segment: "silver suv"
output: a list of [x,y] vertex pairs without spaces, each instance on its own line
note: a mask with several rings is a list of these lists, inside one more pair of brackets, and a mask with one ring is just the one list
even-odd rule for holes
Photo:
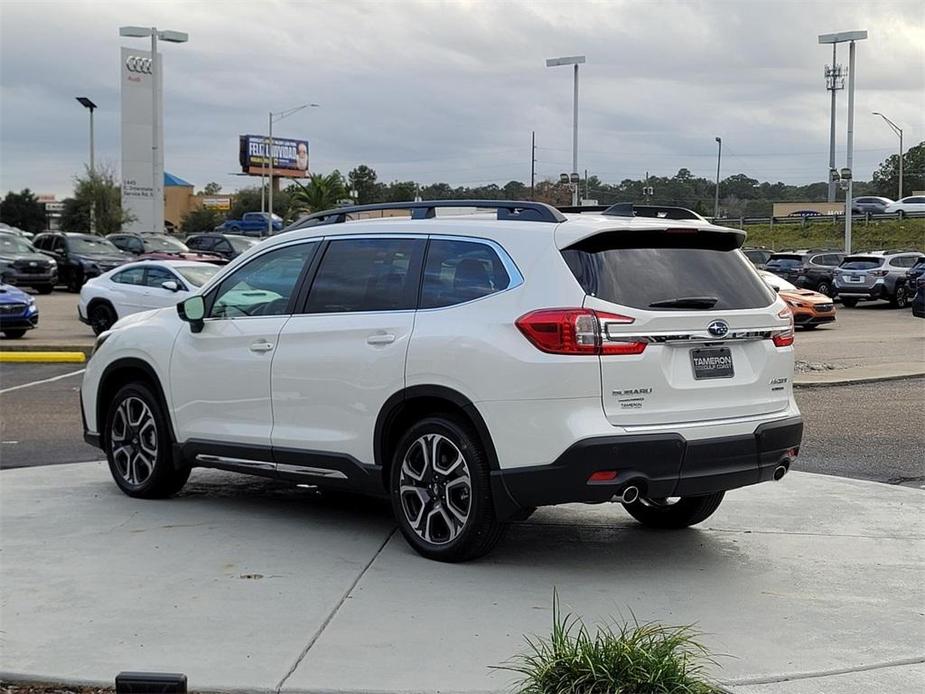
[[901,308],[907,307],[911,298],[905,279],[907,271],[922,257],[922,253],[913,251],[877,251],[846,256],[835,273],[835,287],[844,307],[855,307],[860,300],[888,300],[894,307]]

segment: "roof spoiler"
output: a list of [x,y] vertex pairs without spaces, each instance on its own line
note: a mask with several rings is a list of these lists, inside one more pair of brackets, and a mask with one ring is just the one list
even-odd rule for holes
[[344,223],[350,215],[394,210],[409,211],[412,220],[435,218],[437,208],[463,208],[492,209],[497,210],[497,220],[545,222],[550,223],[559,223],[567,221],[565,216],[555,208],[544,203],[528,201],[488,200],[440,200],[434,201],[396,202],[347,206],[310,214],[298,220],[284,229],[282,232],[322,225]]
[[564,213],[595,213],[609,216],[630,217],[637,217],[680,220],[687,219],[699,220],[703,221],[703,217],[690,209],[673,206],[651,205],[640,205],[630,202],[621,202],[612,205],[566,206],[558,206],[558,210]]

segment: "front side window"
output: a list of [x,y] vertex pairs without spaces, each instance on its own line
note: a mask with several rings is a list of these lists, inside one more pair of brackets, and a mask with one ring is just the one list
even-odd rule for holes
[[200,250],[201,251],[210,249],[214,244],[214,240],[209,237],[193,237],[187,240],[187,246],[192,249]]
[[374,239],[347,239],[331,241],[325,253],[311,288],[306,313],[316,313],[402,310],[415,309],[418,284],[424,241],[415,239],[378,238]]
[[157,267],[147,267],[146,284],[148,287],[161,288],[163,283],[167,281],[172,281],[177,282],[177,278],[173,275],[174,274],[163,268]]
[[477,299],[505,289],[510,285],[510,277],[497,253],[490,246],[478,242],[447,240],[431,240],[425,265],[421,301],[421,308],[433,308],[449,306]]
[[215,291],[208,318],[234,318],[258,316],[283,315],[289,312],[289,302],[296,288],[304,266],[309,262],[317,247],[317,243],[303,243],[273,250],[256,257],[223,280]]
[[144,278],[145,268],[141,266],[127,269],[113,275],[112,280],[113,282],[121,284],[141,286],[144,285]]

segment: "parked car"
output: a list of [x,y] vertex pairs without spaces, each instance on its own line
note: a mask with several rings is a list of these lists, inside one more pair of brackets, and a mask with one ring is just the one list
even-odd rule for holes
[[919,278],[925,277],[925,255],[917,260],[915,264],[907,271],[906,275],[905,282],[909,295],[914,297],[916,294]]
[[836,312],[832,298],[818,292],[799,288],[775,274],[765,271],[758,271],[766,283],[780,295],[791,309],[794,317],[795,326],[807,329],[814,329],[823,324],[834,322],[836,318]]
[[774,253],[767,262],[765,269],[789,281],[800,288],[809,289],[833,297],[834,293],[834,278],[835,270],[844,257],[844,253],[840,251],[821,249],[807,249],[790,252],[784,252]]
[[17,227],[4,223],[0,222],[0,232],[5,232],[14,234],[22,237],[29,241],[33,239],[35,235],[31,232],[25,231]]
[[39,319],[39,312],[34,298],[17,287],[0,282],[0,331],[6,338],[15,339],[23,337],[27,331],[36,327]]
[[215,265],[191,261],[140,261],[122,266],[86,282],[81,290],[78,306],[78,314],[81,321],[89,325],[97,335],[109,329],[120,319],[134,313],[174,305],[209,280],[219,270]]
[[221,265],[228,263],[227,259],[217,254],[192,251],[182,242],[177,239],[165,234],[111,233],[106,238],[123,251],[133,254],[139,259],[162,260],[185,260],[211,263]]
[[43,294],[47,294],[52,291],[57,281],[57,262],[38,252],[24,237],[0,229],[0,282],[31,287]]
[[901,218],[903,218],[909,214],[921,213],[925,213],[925,196],[907,196],[886,206],[884,214],[895,214]]
[[35,248],[56,261],[58,270],[58,281],[66,285],[68,291],[78,292],[86,280],[97,276],[133,259],[131,255],[123,252],[103,237],[87,234],[63,232],[47,232],[38,235],[33,244]]
[[774,253],[772,250],[764,248],[746,248],[741,252],[759,269],[764,269],[768,261]]
[[230,260],[245,252],[258,243],[257,239],[220,233],[208,232],[187,237],[184,242],[192,251],[214,254]]
[[911,298],[906,282],[906,274],[923,255],[918,252],[881,251],[862,254],[857,254],[846,257],[838,268],[835,278],[835,286],[843,305],[847,307],[855,307],[860,300],[887,300],[896,308],[906,308]]
[[916,292],[913,299],[912,306],[913,316],[921,318],[925,318],[925,276],[919,276],[916,280]]
[[[652,219],[620,214],[567,216],[541,202],[437,201],[379,205],[381,211],[413,210],[413,217],[347,221],[343,210],[321,212],[298,221],[288,233],[272,237],[178,305],[122,321],[98,339],[80,388],[87,441],[104,449],[114,481],[129,497],[167,497],[183,487],[193,466],[213,467],[301,483],[388,495],[404,539],[422,556],[459,562],[485,554],[497,543],[508,520],[525,517],[537,506],[574,502],[620,502],[635,519],[654,528],[678,528],[702,522],[716,510],[727,490],[783,477],[798,453],[803,425],[793,394],[793,316],[785,302],[764,283],[738,252],[746,232],[695,220]],[[494,208],[495,215],[434,215],[436,208]]]
[[[260,237],[272,235],[268,228],[270,225],[269,220],[270,214],[266,212],[249,212],[244,214],[240,220],[227,220],[215,228],[216,232],[222,233],[241,234]],[[283,220],[278,215],[272,214],[272,234],[283,229]]]
[[883,214],[887,206],[894,202],[890,199],[885,197],[875,196],[864,196],[852,199],[852,213],[857,214]]

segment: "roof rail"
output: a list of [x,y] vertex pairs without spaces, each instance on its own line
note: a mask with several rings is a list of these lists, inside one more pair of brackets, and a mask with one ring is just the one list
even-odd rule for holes
[[656,218],[682,220],[687,219],[703,220],[702,216],[689,209],[680,207],[655,205],[637,205],[631,202],[622,202],[609,206],[601,214],[611,216]]
[[436,217],[436,208],[481,208],[497,210],[497,220],[529,221],[553,223],[559,223],[567,221],[565,216],[553,207],[544,203],[528,201],[486,200],[438,200],[432,201],[395,202],[348,206],[309,214],[282,230],[287,231],[321,225],[343,223],[347,221],[349,215],[371,212],[394,210],[410,210],[411,219],[426,219]]

